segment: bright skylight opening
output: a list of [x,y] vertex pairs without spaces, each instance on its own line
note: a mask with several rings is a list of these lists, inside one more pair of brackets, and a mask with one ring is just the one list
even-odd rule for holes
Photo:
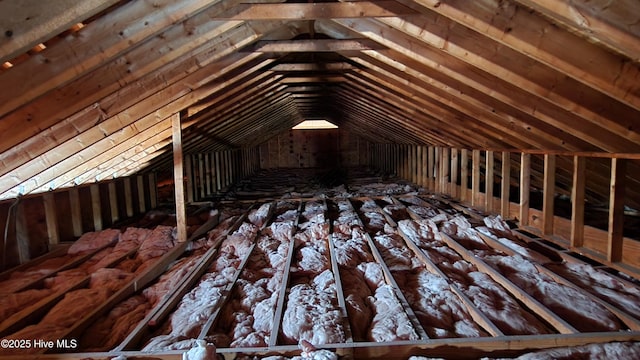
[[292,129],[297,130],[304,129],[302,130],[319,129],[334,129],[338,128],[338,126],[326,120],[306,120],[293,127]]

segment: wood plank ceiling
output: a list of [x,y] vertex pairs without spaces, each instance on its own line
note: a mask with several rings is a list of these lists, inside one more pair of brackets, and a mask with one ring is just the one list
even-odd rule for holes
[[237,1],[233,0],[63,1],[5,0],[0,3],[0,113],[0,199],[113,178],[171,165],[171,115],[181,112],[185,154],[255,146],[309,118],[324,118],[373,142],[495,149],[535,149],[591,152],[640,153],[640,4],[635,0],[444,0],[328,2]]

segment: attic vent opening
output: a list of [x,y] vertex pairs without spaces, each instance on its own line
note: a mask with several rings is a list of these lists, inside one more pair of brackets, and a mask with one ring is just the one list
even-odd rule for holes
[[339,127],[338,126],[326,120],[305,120],[291,129],[296,130],[301,130],[322,129],[336,129]]

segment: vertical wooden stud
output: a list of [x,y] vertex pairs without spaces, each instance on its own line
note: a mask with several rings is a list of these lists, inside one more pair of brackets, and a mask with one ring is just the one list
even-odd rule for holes
[[622,260],[623,240],[624,216],[624,205],[626,174],[626,159],[612,158],[611,167],[610,192],[609,217],[608,228],[608,252],[607,257],[610,262],[618,262]]
[[428,171],[428,148],[427,146],[423,146],[421,147],[422,157],[421,161],[422,171],[421,186],[425,188],[428,188],[429,184],[428,183],[429,178]]
[[461,201],[467,201],[468,187],[468,149],[461,149],[460,160],[461,165],[460,177],[461,175],[460,198]]
[[480,150],[473,149],[472,154],[472,187],[471,206],[479,206],[480,178]]
[[198,198],[199,200],[205,197],[206,195],[205,182],[206,184],[205,176],[204,155],[201,153],[197,155],[198,163],[198,172],[199,194]]
[[27,215],[25,209],[24,202],[21,202],[16,205],[17,207],[15,215],[16,217],[15,221],[16,231],[15,235],[17,244],[18,254],[20,264],[27,262],[31,259],[30,248],[29,228],[27,219]]
[[434,172],[435,168],[435,149],[433,146],[429,146],[428,149],[428,187],[430,191],[435,191],[435,184],[434,180],[435,176]]
[[150,208],[154,210],[157,206],[157,200],[158,202],[157,193],[157,175],[154,171],[153,173],[149,173],[148,178],[148,182],[150,197]]
[[573,161],[573,183],[571,197],[572,208],[571,227],[571,247],[575,248],[583,246],[584,232],[584,212],[585,206],[586,162],[586,158],[578,156],[574,156]]
[[187,239],[186,216],[186,209],[184,187],[184,162],[182,144],[181,114],[174,114],[172,117],[172,132],[173,152],[175,197],[176,209],[177,233],[177,242],[185,242]]
[[485,154],[485,210],[490,213],[492,213],[494,209],[493,205],[494,203],[494,176],[495,178],[494,169],[494,151],[486,151]]
[[145,188],[144,176],[139,174],[136,178],[137,182],[138,196],[138,201],[139,211],[142,213],[146,212]]
[[191,155],[187,155],[183,157],[184,159],[183,168],[186,173],[186,190],[187,202],[190,203],[194,202],[195,198],[195,174],[194,169],[193,158]]
[[222,171],[220,159],[220,152],[216,152],[214,155],[215,159],[215,163],[216,181],[216,191],[220,192],[219,191],[222,189],[222,177],[221,173]]
[[501,207],[500,211],[502,217],[506,219],[510,216],[510,189],[511,167],[511,159],[510,152],[504,151],[502,154],[501,182]]
[[441,176],[442,183],[441,188],[441,192],[445,194],[450,194],[450,149],[447,147],[443,147],[441,155],[441,168],[442,178]]
[[529,225],[529,214],[530,192],[530,187],[531,155],[526,153],[522,153],[521,156],[520,179],[520,193],[519,226],[525,226]]
[[68,191],[69,196],[73,234],[76,237],[80,237],[83,233],[82,218],[82,213],[81,208],[78,188],[73,187]]
[[111,216],[111,222],[116,223],[119,219],[118,201],[117,194],[117,190],[115,180],[108,183],[109,204]]
[[543,234],[553,234],[554,218],[555,179],[556,177],[556,156],[552,154],[544,154],[543,195]]
[[103,225],[101,208],[101,204],[99,184],[91,184],[90,187],[91,198],[93,218],[94,227],[95,231],[99,231],[103,229]]
[[452,147],[451,151],[450,178],[450,195],[454,198],[459,198],[457,185],[458,179],[459,160],[458,155],[458,149]]
[[59,244],[60,239],[59,234],[59,229],[57,219],[56,209],[54,195],[53,193],[46,193],[43,197],[48,237],[49,241],[49,245]]
[[127,217],[132,217],[134,214],[132,198],[132,192],[131,181],[130,177],[127,177],[123,179],[124,188],[124,192],[126,211]]

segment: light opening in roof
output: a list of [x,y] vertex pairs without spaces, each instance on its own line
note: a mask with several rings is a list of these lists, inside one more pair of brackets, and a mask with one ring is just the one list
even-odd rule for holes
[[334,129],[338,128],[338,126],[326,120],[305,120],[291,129],[296,130],[300,130],[321,129]]

